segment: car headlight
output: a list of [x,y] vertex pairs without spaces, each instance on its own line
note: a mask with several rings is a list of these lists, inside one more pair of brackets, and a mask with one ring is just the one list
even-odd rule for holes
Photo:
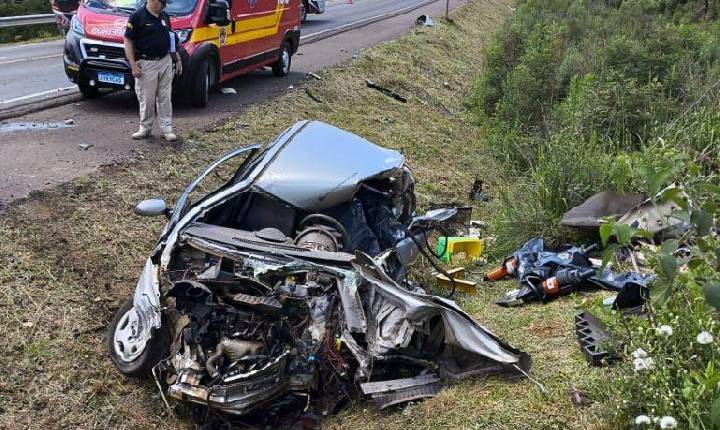
[[180,30],[175,30],[176,35],[177,34],[179,41],[180,44],[183,44],[189,40],[191,33],[192,29],[184,29]]
[[86,35],[85,34],[83,26],[79,19],[78,20],[77,15],[74,15],[71,20],[71,31],[72,31],[82,36]]

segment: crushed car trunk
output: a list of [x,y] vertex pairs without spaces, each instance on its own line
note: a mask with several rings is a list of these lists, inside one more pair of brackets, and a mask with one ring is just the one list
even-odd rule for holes
[[381,408],[402,402],[434,395],[448,382],[476,375],[502,374],[511,377],[526,376],[532,363],[529,356],[500,340],[450,300],[431,295],[407,277],[408,268],[433,230],[457,212],[453,209],[432,211],[423,217],[416,217],[413,179],[402,155],[320,122],[301,122],[289,128],[264,150],[256,148],[229,182],[188,208],[188,195],[213,169],[242,150],[227,155],[204,172],[181,196],[157,247],[146,264],[131,305],[118,312],[109,336],[110,356],[121,371],[132,376],[151,370],[165,396],[199,405],[201,419],[246,423],[253,416],[263,425],[275,425],[302,413],[330,414],[362,392],[372,397]]

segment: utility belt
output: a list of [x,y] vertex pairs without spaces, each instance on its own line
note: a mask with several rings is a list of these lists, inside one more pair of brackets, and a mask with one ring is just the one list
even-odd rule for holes
[[166,54],[162,56],[158,56],[152,57],[154,56],[148,56],[144,54],[138,54],[137,58],[140,59],[148,61],[159,61],[166,57],[166,56],[170,54]]

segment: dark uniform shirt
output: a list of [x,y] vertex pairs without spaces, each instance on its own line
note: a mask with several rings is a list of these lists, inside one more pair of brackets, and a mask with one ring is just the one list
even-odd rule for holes
[[149,58],[161,58],[168,54],[170,50],[170,20],[168,15],[164,12],[160,12],[158,18],[149,12],[145,6],[136,10],[129,18],[125,32],[125,37],[133,41],[136,53],[138,59]]

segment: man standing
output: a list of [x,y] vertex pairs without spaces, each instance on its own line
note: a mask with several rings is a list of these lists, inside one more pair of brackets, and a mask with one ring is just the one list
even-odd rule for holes
[[140,120],[139,130],[132,135],[133,139],[143,139],[149,136],[156,116],[160,130],[166,141],[175,141],[177,137],[172,130],[172,105],[171,98],[174,61],[177,74],[182,74],[182,64],[176,52],[171,52],[171,39],[172,35],[169,16],[163,11],[167,0],[147,0],[145,6],[136,10],[129,18],[124,37],[124,50],[135,78],[135,88],[139,104]]

